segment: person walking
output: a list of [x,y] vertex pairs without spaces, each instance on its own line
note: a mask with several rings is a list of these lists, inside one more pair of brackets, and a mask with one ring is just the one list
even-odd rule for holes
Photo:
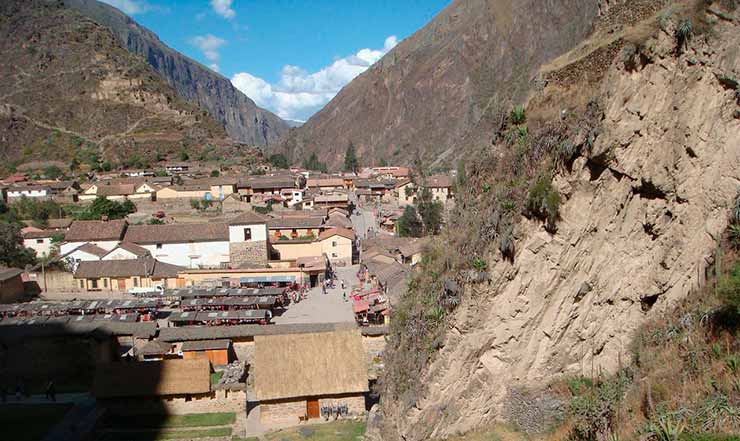
[[50,380],[46,388],[46,398],[52,400],[50,401],[56,402],[56,395],[55,384]]

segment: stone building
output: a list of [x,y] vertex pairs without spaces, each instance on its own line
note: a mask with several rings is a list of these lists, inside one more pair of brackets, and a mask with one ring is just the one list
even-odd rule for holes
[[24,286],[22,278],[22,270],[14,268],[0,268],[0,304],[9,303],[14,303],[20,301],[24,296]]
[[267,219],[255,212],[245,212],[231,220],[228,224],[228,231],[230,266],[233,268],[253,267],[266,266],[269,257],[268,246]]
[[359,330],[343,330],[343,331],[282,335],[269,335],[255,336],[254,371],[254,385],[256,398],[258,402],[261,422],[266,425],[296,424],[301,420],[320,418],[320,408],[326,406],[346,406],[351,414],[361,414],[366,411],[365,396],[369,389],[366,355]]

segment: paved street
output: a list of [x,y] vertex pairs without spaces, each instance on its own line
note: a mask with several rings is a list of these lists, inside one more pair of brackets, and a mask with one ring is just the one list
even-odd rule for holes
[[[274,317],[272,321],[277,324],[320,323],[354,322],[354,318],[351,301],[344,302],[341,285],[337,280],[336,288],[327,290],[327,294],[322,294],[321,288],[315,288],[310,290],[308,298],[298,303],[291,304],[283,315]],[[354,266],[337,269],[337,275],[345,280],[346,291],[349,295],[351,285],[357,283],[356,274],[359,266]]]
[[352,215],[351,220],[355,233],[360,240],[366,239],[368,236],[368,231],[377,229],[376,219],[374,214],[373,207],[369,206],[362,208],[357,205],[357,209],[358,215]]

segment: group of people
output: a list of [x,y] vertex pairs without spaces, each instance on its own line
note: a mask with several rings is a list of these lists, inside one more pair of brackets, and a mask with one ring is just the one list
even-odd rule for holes
[[[322,287],[322,293],[327,294],[329,289],[333,289],[337,287],[335,281],[336,279],[332,278],[328,278],[323,281]],[[342,278],[338,281],[343,293],[343,298],[346,303],[347,300],[346,283]]]
[[[21,401],[24,397],[30,399],[31,395],[25,383],[20,381],[16,385],[15,391],[15,395],[16,401]],[[56,402],[56,387],[53,381],[50,380],[47,384],[45,388],[45,398],[53,402]],[[0,387],[0,398],[1,402],[6,403],[8,400],[8,391],[4,385]]]

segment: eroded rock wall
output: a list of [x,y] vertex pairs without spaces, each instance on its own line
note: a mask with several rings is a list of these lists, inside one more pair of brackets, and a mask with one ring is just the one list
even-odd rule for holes
[[648,318],[665,311],[702,283],[704,272],[727,222],[729,207],[740,188],[740,123],[736,93],[718,81],[718,76],[740,77],[740,32],[739,21],[718,20],[706,45],[696,40],[684,54],[676,56],[673,30],[662,31],[644,46],[649,55],[630,71],[617,56],[602,82],[600,96],[604,111],[602,130],[589,156],[576,159],[571,173],[557,176],[554,181],[564,199],[557,234],[547,233],[539,222],[523,221],[518,228],[514,264],[495,256],[489,264],[491,279],[489,284],[467,286],[463,302],[456,311],[444,345],[424,376],[426,392],[409,411],[404,403],[383,403],[386,439],[422,440],[466,431],[501,419],[508,388],[536,388],[563,374],[613,372],[629,360],[631,335]]

